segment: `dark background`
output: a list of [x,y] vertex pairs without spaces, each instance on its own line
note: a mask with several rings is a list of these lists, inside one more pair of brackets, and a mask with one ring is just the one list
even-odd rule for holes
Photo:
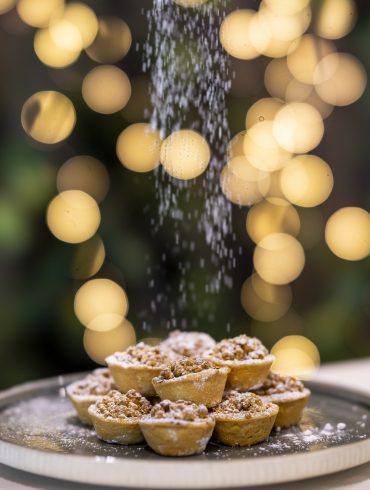
[[[358,262],[343,261],[332,254],[322,239],[306,253],[306,268],[293,286],[294,299],[291,311],[282,319],[272,323],[257,322],[248,317],[240,305],[240,287],[252,270],[253,244],[245,233],[246,209],[233,208],[233,216],[237,247],[242,247],[242,254],[238,256],[232,289],[222,288],[218,295],[206,295],[203,290],[207,272],[195,266],[206,252],[202,237],[193,235],[198,244],[195,252],[183,251],[171,254],[173,247],[173,226],[169,220],[154,235],[152,221],[158,214],[153,174],[134,174],[121,166],[115,154],[115,140],[125,126],[143,119],[142,110],[149,107],[147,91],[138,90],[146,84],[141,68],[141,48],[146,36],[146,19],[142,12],[152,4],[149,0],[101,1],[85,0],[100,15],[120,15],[130,26],[134,38],[130,52],[118,65],[130,76],[136,96],[122,112],[109,116],[96,114],[87,107],[81,96],[81,83],[84,76],[96,64],[83,53],[73,66],[59,70],[48,68],[37,59],[33,49],[33,29],[22,24],[14,10],[0,17],[0,319],[0,388],[30,379],[91,368],[93,364],[84,351],[82,342],[83,328],[73,314],[73,296],[81,283],[70,278],[69,271],[75,248],[54,238],[45,225],[45,208],[56,192],[55,178],[58,167],[72,155],[89,154],[99,159],[107,166],[111,179],[110,192],[101,206],[102,222],[100,232],[108,257],[98,277],[110,277],[125,286],[130,302],[129,319],[135,327],[138,338],[165,335],[169,306],[161,300],[161,307],[155,316],[148,307],[156,294],[165,294],[179,279],[178,262],[189,260],[193,266],[188,276],[197,294],[181,313],[189,328],[198,328],[209,332],[219,339],[227,335],[245,332],[259,336],[269,347],[282,336],[293,333],[302,334],[313,340],[318,347],[323,361],[370,355],[369,258]],[[323,235],[325,220],[337,209],[344,206],[369,207],[369,162],[370,95],[368,87],[363,96],[354,105],[335,109],[325,122],[325,136],[315,152],[332,166],[335,180],[334,191],[314,215],[315,231]],[[77,112],[77,124],[70,138],[61,144],[48,147],[32,140],[24,132],[20,123],[20,113],[25,100],[36,91],[57,89],[72,99]],[[263,75],[268,59],[262,57],[248,62],[233,62],[238,83],[234,82],[228,101],[231,134],[242,130],[246,111],[257,99],[268,95],[263,86]],[[358,21],[352,32],[344,38],[335,42],[339,51],[349,52],[359,58],[369,74],[370,62],[369,3],[358,2]],[[249,6],[244,2],[229,2],[229,11],[236,5]],[[148,286],[155,274],[155,288]],[[184,225],[184,232],[191,236],[192,232]],[[251,8],[259,2],[250,2]]]

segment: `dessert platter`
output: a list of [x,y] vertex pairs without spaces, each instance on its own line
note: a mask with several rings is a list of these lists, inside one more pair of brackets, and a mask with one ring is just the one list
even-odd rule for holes
[[70,375],[29,383],[9,390],[0,394],[0,462],[16,468],[42,475],[87,483],[136,488],[213,488],[247,486],[303,479],[342,470],[370,461],[370,397],[353,391],[312,381],[305,386],[300,380],[272,372],[273,357],[259,340],[244,335],[216,342],[206,333],[174,331],[158,345],[152,346],[141,342],[106,358],[107,367],[97,369],[90,373]]

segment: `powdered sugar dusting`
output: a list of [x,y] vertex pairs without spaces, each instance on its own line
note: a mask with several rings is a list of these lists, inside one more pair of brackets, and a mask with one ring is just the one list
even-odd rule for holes
[[[74,411],[63,390],[58,387],[38,392],[26,399],[15,401],[6,407],[0,409],[0,439],[19,445],[52,452],[77,454],[96,457],[109,458],[160,459],[162,458],[146,448],[144,444],[126,447],[113,444],[108,444],[98,440],[93,429],[79,423]],[[370,407],[325,394],[316,393],[314,389],[300,426],[289,429],[274,430],[267,441],[251,447],[239,448],[230,448],[211,442],[204,453],[193,457],[198,460],[205,459],[229,460],[237,458],[272,457],[276,455],[298,453],[318,450],[333,446],[356,442],[370,437]]]

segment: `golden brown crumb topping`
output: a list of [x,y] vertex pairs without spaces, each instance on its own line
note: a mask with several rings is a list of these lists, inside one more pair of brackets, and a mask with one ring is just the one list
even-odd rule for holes
[[218,368],[211,361],[201,358],[190,358],[186,357],[184,358],[173,362],[168,366],[162,370],[160,374],[155,380],[160,382],[162,381],[180,377],[181,376],[193,373],[198,373],[207,369]]
[[170,353],[160,346],[151,346],[141,342],[133,346],[128,347],[125,351],[114,354],[115,357],[118,362],[123,362],[128,364],[137,365],[143,365],[151,367],[164,367],[172,361],[172,358],[170,357]]
[[272,405],[264,403],[260,397],[252,393],[240,393],[236,391],[232,391],[224,397],[220,404],[215,407],[212,411],[213,414],[218,415],[243,415],[243,417],[251,417],[265,412]]
[[255,389],[251,390],[254,393],[260,396],[268,396],[278,394],[282,394],[288,392],[303,392],[305,388],[302,382],[293,377],[287,376],[282,376],[276,373],[270,372],[263,384]]
[[85,378],[71,385],[71,393],[78,396],[102,396],[106,395],[109,391],[116,388],[112,377],[108,369],[104,368],[95,370]]
[[105,417],[122,419],[139,418],[149,413],[152,407],[148,400],[135,390],[129,390],[125,395],[116,390],[112,390],[98,402],[96,404],[95,408],[97,412]]
[[157,404],[151,409],[150,416],[151,418],[160,419],[169,419],[187,421],[196,421],[203,420],[209,417],[209,413],[205,405],[198,405],[189,401],[185,401],[181,400],[180,401],[172,402],[168,400],[164,400]]
[[226,361],[231,361],[238,360],[240,361],[254,359],[263,359],[269,352],[259,339],[245,335],[241,335],[234,338],[228,339],[224,339],[215,345],[214,348],[207,352],[207,356]]
[[169,334],[169,337],[161,344],[164,346],[183,356],[190,357],[202,355],[203,352],[214,347],[215,343],[214,339],[208,334],[201,332],[182,332],[179,330],[175,330]]

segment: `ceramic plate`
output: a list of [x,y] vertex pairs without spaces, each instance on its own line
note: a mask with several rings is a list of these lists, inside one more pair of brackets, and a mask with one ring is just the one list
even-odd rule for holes
[[316,382],[309,383],[312,395],[300,427],[274,432],[266,442],[248,448],[231,448],[211,443],[203,455],[184,458],[167,458],[156,455],[144,445],[126,447],[107,444],[97,440],[93,430],[79,423],[65,394],[65,385],[80,378],[85,374],[77,374],[33,382],[16,387],[0,394],[0,462],[15,468],[41,475],[72,481],[105,485],[142,488],[212,488],[248,486],[304,479],[339,471],[370,461],[370,397],[350,390]]

